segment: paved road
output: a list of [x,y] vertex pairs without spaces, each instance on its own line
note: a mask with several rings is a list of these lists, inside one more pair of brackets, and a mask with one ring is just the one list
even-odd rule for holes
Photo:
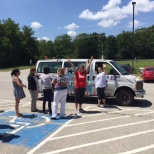
[[[74,107],[73,98],[71,98],[67,101],[66,118],[55,121],[52,121],[48,115],[44,115],[40,112],[35,114],[30,112],[30,96],[28,90],[24,89],[27,97],[20,102],[20,111],[24,114],[24,118],[16,118],[14,115],[14,98],[12,92],[12,88],[10,72],[3,73],[0,73],[0,85],[1,89],[0,96],[0,110],[6,111],[0,114],[0,133],[6,132],[2,138],[0,138],[0,154],[10,154],[8,153],[18,154],[22,152],[24,154],[42,154],[40,153],[48,154],[59,153],[76,154],[80,153],[89,154],[95,154],[99,153],[108,154],[129,154],[133,153],[148,154],[154,154],[154,97],[153,93],[154,89],[154,82],[143,83],[147,93],[145,97],[140,99],[135,99],[133,106],[125,107],[117,106],[114,99],[107,99],[108,106],[105,108],[98,108],[96,105],[96,98],[86,98],[84,106],[85,110],[86,111],[79,116],[74,116]],[[27,84],[28,69],[21,72],[21,79]],[[42,107],[42,97],[39,93],[38,107],[41,111]]]

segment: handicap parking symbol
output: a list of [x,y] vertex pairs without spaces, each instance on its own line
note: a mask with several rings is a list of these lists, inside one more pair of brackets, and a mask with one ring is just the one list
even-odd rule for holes
[[54,120],[54,121],[50,119],[51,117],[47,115],[45,117],[44,115],[40,113],[34,114],[24,114],[23,118],[16,118],[18,117],[14,116],[16,114],[12,111],[8,111],[10,112],[5,112],[0,114],[0,134],[2,134],[0,140],[0,142],[21,146],[32,148],[34,147],[59,128],[65,123],[73,117],[63,118],[65,119]]

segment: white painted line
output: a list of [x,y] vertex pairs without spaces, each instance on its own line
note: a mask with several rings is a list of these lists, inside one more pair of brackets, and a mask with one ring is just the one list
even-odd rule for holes
[[127,138],[136,136],[149,133],[154,132],[154,129],[151,130],[145,131],[134,133],[127,135],[122,136],[113,138],[100,141],[94,142],[89,143],[80,145],[79,146],[75,146],[71,147],[58,150],[52,151],[45,153],[42,154],[53,154],[63,152],[72,150],[81,148],[91,146],[100,144],[109,142],[118,140]]
[[21,130],[30,124],[30,123],[21,122],[17,122],[17,124],[22,124],[23,125],[24,123],[24,126],[20,126],[20,127],[10,132],[5,132],[9,134],[14,134]]
[[0,108],[3,110],[4,108],[4,111],[7,107],[8,110],[13,109],[15,108],[13,107],[4,106]]
[[[19,105],[19,108],[26,106],[27,106],[32,102],[25,102],[24,105]],[[13,109],[15,108],[11,109],[5,111],[1,113],[0,114],[11,111],[15,110]]]
[[45,124],[50,122],[51,121],[49,117],[41,116],[41,117],[45,119],[45,122],[42,123],[34,126],[29,126],[26,128],[32,128],[39,127],[45,125]]
[[138,149],[133,150],[121,153],[118,154],[134,154],[140,152],[141,152],[154,148],[154,144],[151,144],[153,145],[143,147]]
[[96,132],[106,130],[113,129],[117,128],[130,126],[135,125],[142,124],[150,122],[153,122],[154,120],[153,118],[152,120],[148,120],[136,122],[127,124],[120,125],[114,126],[103,128],[92,130],[78,133],[67,135],[62,136],[49,139],[51,140],[55,140],[63,138],[67,138],[75,136],[79,136],[82,135]]
[[88,117],[100,115],[105,114],[107,113],[97,113],[95,114],[84,115],[81,117]]
[[45,123],[43,123],[33,126],[29,126],[26,128],[31,128],[29,129],[39,127],[45,125]]
[[147,114],[151,114],[154,113],[154,111],[150,111],[152,112],[148,112],[140,114],[136,114],[133,116],[143,115]]
[[[15,100],[0,100],[1,103],[1,101],[4,102],[2,101],[7,102],[15,102]],[[26,102],[22,100],[21,100],[20,102]]]
[[9,123],[14,123],[17,118],[17,116],[8,116],[14,118],[10,120]]
[[15,128],[20,127],[20,125],[12,124],[10,124],[10,126]]
[[[67,125],[72,121],[74,120],[74,118],[68,121],[57,130],[47,138],[44,140],[39,144],[27,153],[28,154],[32,154],[41,147],[53,137],[58,133]],[[86,109],[85,108],[85,110],[86,110]]]
[[46,120],[45,122],[48,123],[51,121],[49,117],[44,116],[40,116]]
[[82,125],[92,123],[96,123],[102,121],[106,121],[120,119],[129,117],[131,116],[119,116],[121,117],[117,117],[104,119],[92,121],[80,123],[72,124],[67,125],[66,127],[70,127],[78,125]]
[[108,112],[109,113],[116,113],[125,112],[135,110],[137,109],[127,109],[125,110],[121,110]]

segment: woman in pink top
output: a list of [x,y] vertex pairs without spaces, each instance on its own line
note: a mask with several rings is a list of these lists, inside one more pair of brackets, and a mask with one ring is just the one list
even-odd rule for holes
[[[84,95],[85,95],[86,85],[86,77],[88,73],[90,66],[91,63],[93,59],[93,56],[92,56],[89,63],[86,68],[85,70],[84,67],[85,66],[79,66],[77,70],[76,69],[74,65],[72,64],[70,59],[68,57],[68,61],[73,68],[74,70],[76,82],[75,80],[75,109],[76,109],[75,113],[76,115],[83,111],[82,107]],[[78,108],[78,103],[79,105],[79,111]]]

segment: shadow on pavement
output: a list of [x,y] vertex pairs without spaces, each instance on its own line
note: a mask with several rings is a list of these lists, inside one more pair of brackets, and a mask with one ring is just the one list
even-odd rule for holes
[[154,81],[152,80],[148,80],[150,81],[144,81],[144,83],[151,84],[151,83],[154,84]]
[[[145,99],[134,99],[134,101],[132,105],[130,106],[133,107],[137,107],[146,108],[152,106],[152,102],[149,101]],[[120,108],[119,108],[117,103],[115,99],[116,98],[107,98],[106,101],[107,108],[116,108],[120,110]],[[84,100],[84,104],[96,104],[97,106],[97,97],[85,97]],[[72,103],[74,103],[75,99],[74,100],[74,96],[71,96],[67,97],[67,102]],[[43,97],[40,98],[38,99],[43,101]]]
[[33,114],[29,115],[23,115],[23,118],[26,118],[33,119],[37,117],[37,115]]
[[6,133],[2,133],[4,134],[0,134],[0,140],[2,140],[2,143],[10,142],[12,140],[16,138],[17,138],[21,137],[18,135]]
[[0,127],[0,129],[15,129],[15,128],[9,125],[3,124],[1,124]]

